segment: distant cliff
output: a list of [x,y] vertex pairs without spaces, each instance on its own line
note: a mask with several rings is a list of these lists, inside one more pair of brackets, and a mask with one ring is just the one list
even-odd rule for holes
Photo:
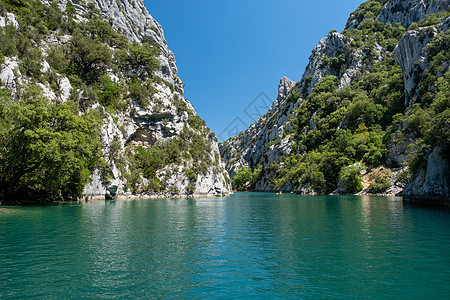
[[[0,186],[3,191],[0,195],[4,203],[23,199],[27,201],[66,198],[108,198],[161,196],[214,195],[227,194],[230,188],[229,178],[219,154],[216,137],[198,116],[190,103],[184,99],[184,85],[178,77],[174,54],[168,49],[161,26],[151,16],[141,0],[47,1],[4,1],[0,4],[1,56],[0,81],[3,89],[0,113],[11,119],[1,123],[0,132],[4,133],[0,142]],[[73,120],[81,123],[90,118],[91,130],[78,126],[76,136],[70,135],[71,142],[61,140],[75,130],[52,125],[63,121],[60,115],[50,117],[53,112],[72,105],[76,108],[64,111],[74,115]],[[11,106],[23,110],[25,115],[30,114],[39,106],[36,101],[47,104],[49,119],[35,120],[34,124],[12,117]],[[27,141],[28,137],[15,128],[29,126],[29,134],[36,133],[35,139]],[[85,147],[90,150],[83,154],[75,148]],[[50,143],[58,145],[51,149],[43,146]],[[70,174],[66,179],[56,180],[64,174]],[[24,142],[19,147],[15,146],[19,140]],[[68,166],[71,156],[74,167]],[[7,173],[17,169],[16,175]]]
[[219,146],[228,171],[233,178],[238,172],[240,180],[246,174],[251,189],[262,191],[292,191],[300,193],[360,193],[393,194],[401,193],[404,188],[404,199],[409,200],[430,200],[434,202],[449,202],[449,177],[448,173],[450,114],[449,36],[448,29],[450,23],[449,0],[430,1],[372,0],[364,3],[351,15],[342,34],[332,30],[318,43],[299,82],[295,83],[285,77],[280,81],[278,98],[267,112],[244,132]]

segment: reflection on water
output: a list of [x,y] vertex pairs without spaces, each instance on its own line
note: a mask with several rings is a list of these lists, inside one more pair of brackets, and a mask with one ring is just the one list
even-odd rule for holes
[[255,193],[239,193],[229,197],[216,198],[138,200],[79,203],[47,207],[16,208],[4,208],[0,216],[0,297],[70,297],[74,298],[125,297],[129,298],[172,297],[206,298],[271,297],[370,297],[445,297],[450,291],[446,280],[450,274],[450,261],[447,254],[450,250],[449,217],[448,211],[418,209],[403,205],[399,198],[361,196],[357,197],[278,195]]

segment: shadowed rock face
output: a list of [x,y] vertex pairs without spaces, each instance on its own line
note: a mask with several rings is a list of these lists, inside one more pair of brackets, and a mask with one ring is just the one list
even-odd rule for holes
[[418,174],[412,178],[410,182],[406,186],[403,192],[404,199],[409,202],[421,203],[442,204],[450,206],[450,178],[449,174],[450,168],[449,158],[450,160],[449,150],[442,147],[436,147],[429,156],[426,163],[426,169],[420,170]]

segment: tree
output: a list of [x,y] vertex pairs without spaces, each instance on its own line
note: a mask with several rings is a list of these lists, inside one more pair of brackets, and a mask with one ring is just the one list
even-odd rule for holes
[[95,19],[90,19],[86,23],[82,25],[82,30],[85,36],[89,36],[93,39],[101,41],[102,43],[106,43],[112,47],[120,48],[124,48],[129,43],[126,37],[113,29],[109,23],[102,21],[97,18]]
[[431,106],[433,118],[427,125],[425,134],[425,138],[430,144],[435,145],[443,145],[450,146],[450,71],[447,71],[444,77],[438,78],[436,85],[438,89],[435,99]]
[[247,167],[241,167],[236,173],[232,180],[232,184],[234,189],[239,190],[244,190],[248,189],[250,184],[252,180],[252,176],[253,176],[251,169]]
[[347,193],[351,194],[359,192],[363,189],[361,175],[361,170],[366,169],[362,164],[356,163],[356,164],[348,166],[342,168],[339,175],[339,181],[338,185],[340,189],[343,193]]
[[307,187],[315,191],[316,192],[321,192],[323,189],[325,185],[325,178],[322,172],[320,172],[318,167],[317,164],[313,163],[307,167],[305,171],[301,177],[301,182],[303,187]]
[[100,160],[99,118],[93,111],[79,115],[79,107],[72,100],[64,103],[53,103],[43,96],[39,87],[31,85],[18,101],[12,101],[3,96],[0,111],[4,117],[0,125],[0,198],[7,202],[23,201],[28,202],[44,201],[77,196],[81,194],[90,177],[90,171],[96,167]]
[[126,105],[121,99],[122,90],[118,83],[112,80],[108,75],[104,75],[99,78],[97,88],[98,86],[98,102],[102,105],[106,107],[117,109],[125,109]]
[[133,42],[129,47],[129,62],[132,67],[138,71],[145,72],[149,74],[149,75],[160,68],[160,64],[158,59],[156,57],[158,53],[159,49],[156,44],[143,43],[141,46],[138,42]]
[[105,70],[110,64],[112,60],[112,55],[110,50],[107,45],[104,44],[99,41],[96,41],[77,32],[72,38],[71,56],[74,64],[75,70],[78,70],[82,78],[86,79],[90,82],[94,81],[98,76],[100,71]]
[[371,126],[377,123],[382,117],[385,110],[382,105],[373,103],[366,95],[361,94],[360,97],[357,98],[349,105],[347,113],[347,122],[350,127],[355,128],[364,123],[368,126]]

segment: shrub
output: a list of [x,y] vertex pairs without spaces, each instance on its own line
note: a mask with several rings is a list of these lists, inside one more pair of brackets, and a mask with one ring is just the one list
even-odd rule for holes
[[374,172],[371,176],[370,179],[374,181],[369,186],[369,191],[372,193],[384,193],[391,185],[391,183],[389,177],[387,173],[382,171],[376,171],[378,172]]
[[49,65],[59,73],[63,73],[65,72],[67,67],[68,67],[68,61],[62,48],[55,46],[51,46],[48,51],[47,62],[48,60]]
[[197,175],[194,170],[190,169],[186,169],[188,170],[185,170],[185,173],[189,180],[189,181],[194,182],[197,180]]
[[159,51],[159,50],[156,44],[151,45],[147,43],[144,43],[141,45],[134,41],[129,47],[129,62],[132,68],[136,69],[142,73],[146,72],[149,75],[160,68],[160,64],[158,59],[156,57]]
[[105,75],[105,76],[100,77],[99,82],[97,86],[98,92],[98,99],[99,103],[106,107],[122,110],[126,108],[126,104],[121,100],[122,88],[114,81],[110,77]]
[[108,46],[98,41],[96,41],[77,32],[72,38],[71,42],[72,46],[70,52],[74,66],[74,71],[78,73],[82,78],[86,80],[88,84],[96,81],[102,71],[103,71],[110,66],[112,59],[112,54]]
[[361,164],[357,163],[357,164],[352,165],[342,168],[339,174],[339,181],[338,185],[340,189],[343,193],[347,193],[351,194],[359,192],[363,189],[361,176],[361,172],[365,167]]
[[354,15],[358,21],[361,21],[366,18],[375,17],[378,15],[382,8],[383,4],[387,2],[387,0],[370,0],[361,4],[356,11],[351,14]]
[[371,126],[375,124],[382,118],[384,110],[383,106],[376,104],[371,101],[365,96],[364,97],[356,100],[356,101],[349,105],[347,113],[347,122],[350,127],[355,128],[361,124],[366,124],[367,126]]
[[76,13],[76,11],[71,1],[68,1],[66,5],[66,12],[70,15],[75,15]]
[[409,169],[402,169],[395,177],[395,185],[399,187],[404,188],[409,181],[411,177],[411,173],[407,170]]
[[189,119],[188,117],[188,123],[191,127],[193,129],[196,131],[202,131],[203,127],[207,126],[206,125],[205,121],[201,119],[198,115],[191,113],[190,114],[188,110]]
[[40,50],[35,48],[30,48],[32,49],[27,50],[22,57],[20,67],[23,74],[24,72],[27,76],[36,78],[37,79],[41,73],[41,71],[40,71],[42,67],[41,62],[42,55]]
[[161,149],[159,147],[155,146],[151,148],[147,149],[139,145],[136,150],[135,158],[138,164],[138,166],[142,171],[145,178],[149,179],[156,178],[156,171],[164,166],[164,162],[166,157],[166,153]]
[[191,183],[190,182],[186,188],[186,192],[189,196],[190,195],[194,194],[196,188],[196,184],[192,182]]
[[324,174],[320,171],[317,165],[313,163],[307,167],[305,171],[301,177],[301,182],[303,186],[310,186],[312,187],[314,191],[318,192],[323,190],[325,186],[326,181],[325,180]]
[[261,178],[263,174],[263,167],[262,165],[258,165],[258,167],[253,170],[251,185],[252,185],[252,189],[254,189],[256,182],[261,179]]
[[252,172],[250,168],[246,167],[242,167],[237,171],[235,175],[232,179],[232,184],[233,188],[240,191],[248,189],[252,180]]
[[99,20],[98,18],[88,20],[85,24],[82,25],[81,30],[85,36],[89,36],[93,39],[100,42],[105,43],[112,47],[119,48],[124,48],[128,45],[128,41],[126,37],[113,29],[110,24],[104,21]]
[[150,86],[150,91],[148,86],[142,85],[139,79],[137,78],[133,78],[129,83],[128,87],[129,91],[129,97],[133,100],[137,101],[137,103],[141,108],[145,108],[149,106],[151,97],[154,92],[155,92],[154,88]]

